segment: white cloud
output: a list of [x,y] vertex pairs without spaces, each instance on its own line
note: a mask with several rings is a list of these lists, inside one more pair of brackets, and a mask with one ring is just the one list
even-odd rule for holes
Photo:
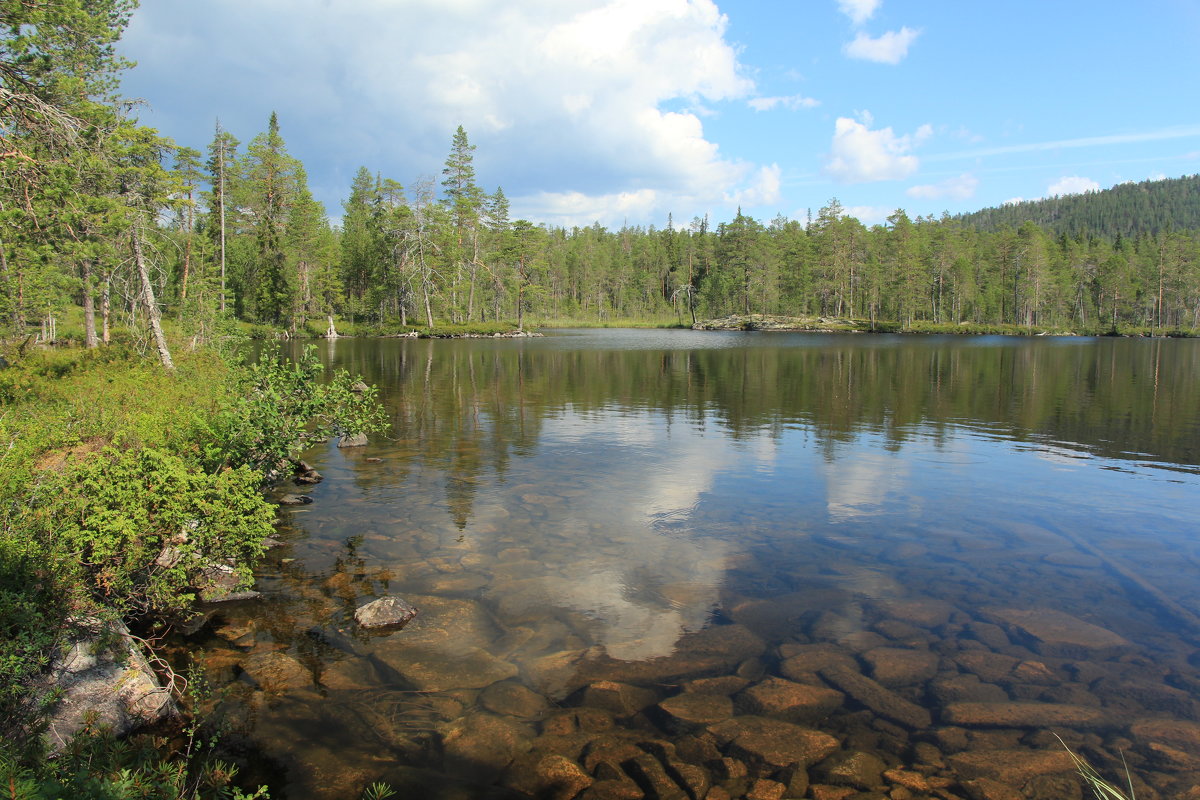
[[1051,197],[1075,194],[1080,194],[1091,191],[1099,191],[1101,187],[1095,180],[1078,176],[1067,176],[1052,184],[1047,189],[1046,196]]
[[915,172],[919,165],[917,157],[909,154],[913,147],[931,135],[932,127],[923,124],[914,134],[897,136],[890,127],[870,131],[873,119],[868,112],[862,112],[859,121],[845,117],[837,119],[830,152],[826,158],[825,173],[844,183],[854,183],[904,179]]
[[[1013,145],[1008,145],[947,153],[930,156],[929,160],[939,161],[1018,153],[1101,146],[1120,145],[1200,136],[1200,124],[1199,125],[1175,126],[1154,130],[1122,134],[1096,136]],[[1200,151],[1195,151],[1188,156],[1200,156]]]
[[896,210],[888,206],[879,206],[859,205],[847,207],[844,212],[848,216],[856,218],[862,223],[869,226],[883,223]]
[[780,200],[781,176],[781,168],[776,164],[760,167],[751,183],[746,187],[726,195],[726,203],[732,205],[752,207],[776,204]]
[[1006,200],[1001,204],[1002,206],[1015,205],[1025,202],[1025,198],[1018,196]]
[[907,54],[910,46],[920,34],[920,30],[903,27],[898,31],[889,31],[878,37],[872,37],[861,31],[854,40],[844,46],[844,52],[848,57],[881,63],[898,64]]
[[[527,0],[498,7],[486,0],[366,0],[338,5],[322,0],[215,0],[210,4],[145,3],[134,15],[123,50],[141,62],[128,84],[138,95],[172,97],[175,117],[193,116],[208,123],[163,118],[162,128],[211,130],[213,115],[245,141],[261,129],[273,104],[294,154],[336,152],[344,161],[324,168],[344,175],[345,186],[360,163],[404,182],[440,171],[454,129],[462,123],[476,146],[476,170],[487,189],[502,184],[517,213],[527,213],[550,195],[560,204],[581,205],[580,194],[594,207],[612,196],[633,196],[635,204],[652,197],[662,215],[696,198],[702,208],[756,180],[757,166],[725,157],[703,129],[699,108],[752,96],[755,91],[726,35],[727,20],[712,0]],[[173,77],[195,62],[211,64],[181,91]],[[303,130],[313,141],[302,143],[288,134]]]
[[788,96],[759,97],[748,99],[747,104],[756,111],[768,111],[780,107],[791,110],[810,109],[821,105],[818,100],[797,94]]
[[641,189],[636,191],[591,195],[576,191],[556,192],[540,192],[521,198],[520,211],[515,217],[526,217],[550,224],[567,226],[586,225],[598,220],[621,220],[625,218],[640,219],[651,216],[661,203],[658,193],[651,189]]
[[918,185],[909,188],[905,193],[911,197],[921,199],[938,199],[947,198],[955,200],[965,200],[974,196],[979,183],[978,178],[968,173],[947,179],[936,184]]
[[856,25],[861,25],[872,17],[881,4],[881,0],[838,0],[839,10],[848,17]]

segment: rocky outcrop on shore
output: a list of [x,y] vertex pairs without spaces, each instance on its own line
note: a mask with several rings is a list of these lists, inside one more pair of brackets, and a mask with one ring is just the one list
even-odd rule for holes
[[796,331],[829,332],[839,331],[843,332],[860,330],[860,325],[849,319],[827,318],[808,318],[755,314],[735,315],[722,318],[698,321],[691,327],[695,330],[722,331],[774,331],[783,332]]
[[74,735],[86,727],[110,729],[116,736],[122,736],[176,714],[177,710],[169,691],[159,683],[157,676],[125,626],[119,622],[88,621],[80,624],[63,652],[52,663],[39,694],[54,698],[46,717],[45,740],[52,753],[64,747]]

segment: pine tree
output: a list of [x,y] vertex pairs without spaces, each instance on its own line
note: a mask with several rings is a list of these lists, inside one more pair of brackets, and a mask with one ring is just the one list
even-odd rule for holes
[[287,152],[280,130],[277,115],[272,111],[267,131],[253,139],[247,150],[245,200],[252,214],[256,246],[256,261],[253,272],[242,288],[252,299],[251,315],[259,320],[279,324],[283,322],[292,308],[294,288],[293,276],[289,274],[287,255],[284,242],[288,216],[299,195],[299,165]]
[[[452,140],[451,149],[444,166],[442,184],[453,227],[454,236],[447,253],[453,265],[450,293],[451,313],[456,316],[456,321],[473,318],[477,274],[480,263],[479,240],[484,194],[476,183],[473,162],[474,145],[470,144],[465,130],[459,125]],[[468,284],[465,317],[459,307],[460,299],[458,295],[464,275]]]

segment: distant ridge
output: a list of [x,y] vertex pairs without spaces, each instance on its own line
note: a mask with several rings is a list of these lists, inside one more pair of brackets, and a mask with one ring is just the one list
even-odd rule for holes
[[1006,227],[1016,228],[1026,221],[1032,221],[1053,235],[1086,236],[1108,239],[1136,237],[1143,234],[1153,235],[1165,231],[1200,231],[1200,174],[1177,178],[1121,184],[1105,190],[1009,204],[954,217],[967,226],[980,231],[991,232]]

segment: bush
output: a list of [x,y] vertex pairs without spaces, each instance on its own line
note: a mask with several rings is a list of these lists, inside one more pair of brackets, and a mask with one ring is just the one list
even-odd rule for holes
[[64,470],[45,486],[45,500],[31,509],[30,528],[56,548],[65,563],[77,563],[81,579],[99,603],[123,613],[169,613],[187,610],[194,598],[188,588],[198,586],[201,571],[215,563],[236,563],[249,579],[248,567],[262,552],[262,541],[273,531],[274,509],[257,491],[262,475],[247,466],[207,473],[164,450],[149,448],[122,451],[109,447]]
[[245,464],[265,472],[299,452],[313,438],[327,438],[337,435],[380,432],[387,429],[389,422],[374,387],[362,385],[359,392],[353,389],[360,379],[338,369],[327,384],[319,381],[323,366],[316,355],[316,347],[309,345],[297,361],[286,360],[278,352],[263,354],[257,362],[238,371],[234,383],[235,398],[214,416],[212,427],[212,436],[205,453],[205,464],[211,470],[234,464]]
[[187,608],[205,565],[229,561],[246,577],[264,538],[273,530],[274,508],[259,493],[265,470],[298,450],[306,436],[380,431],[388,424],[373,387],[356,393],[352,378],[342,371],[323,384],[320,363],[310,350],[297,363],[270,357],[253,366],[236,366],[210,351],[181,354],[171,374],[130,348],[108,347],[92,351],[35,351],[5,354],[12,365],[0,371],[0,737],[10,730],[28,730],[35,706],[25,702],[30,682],[47,666],[69,616],[171,614]]

